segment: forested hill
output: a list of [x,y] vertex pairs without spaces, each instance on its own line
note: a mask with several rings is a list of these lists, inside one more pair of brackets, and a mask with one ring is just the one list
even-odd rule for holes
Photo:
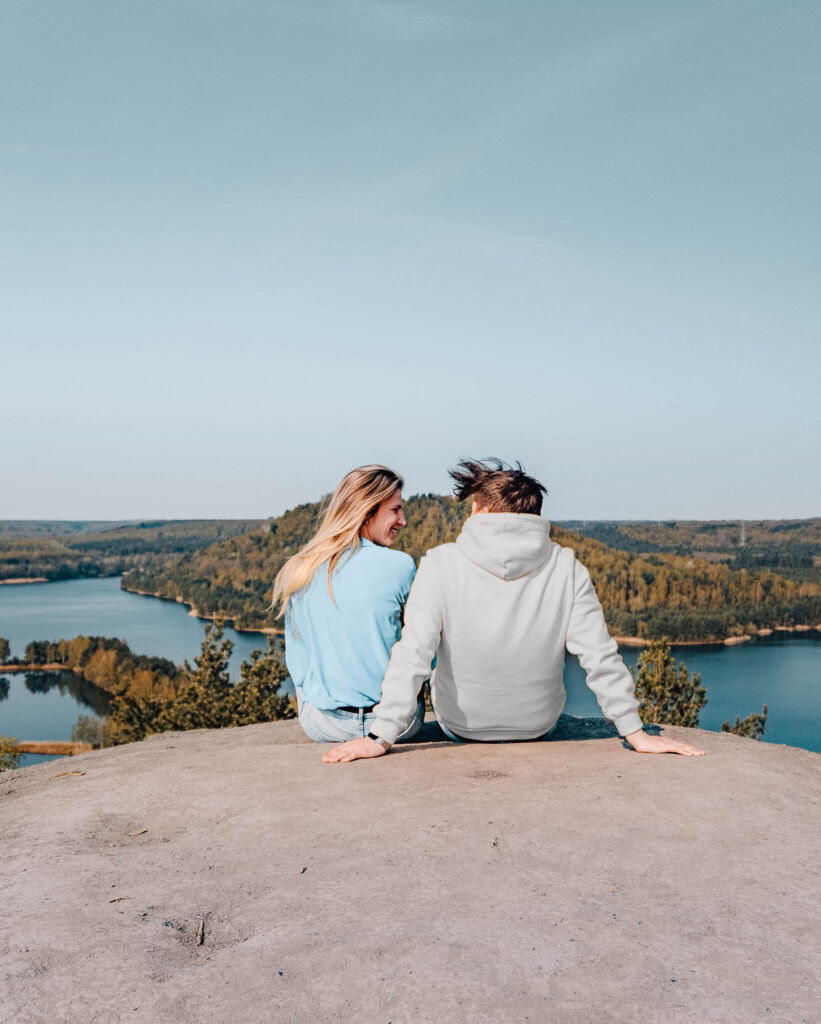
[[760,569],[768,568],[797,581],[821,582],[821,517],[801,520],[692,521],[569,521],[562,524],[574,532],[601,541],[611,547],[640,554],[665,552],[728,564],[730,568]]
[[[212,545],[204,550],[184,555],[171,565],[156,571],[132,571],[124,574],[123,588],[184,601],[206,616],[222,613],[238,628],[270,628],[276,625],[273,616],[265,610],[270,603],[274,577],[285,560],[307,542],[316,529],[320,505],[313,503],[299,506],[247,533]],[[395,548],[406,551],[418,561],[428,548],[456,537],[468,511],[452,498],[423,495],[409,498],[403,503],[409,526],[399,532]]]
[[[617,550],[596,540],[575,534],[554,525],[551,534],[556,543],[573,548],[590,570],[613,635],[645,637],[664,635],[674,640],[718,640],[758,629],[821,623],[821,585],[791,581],[772,571],[751,571],[664,552],[645,555]],[[187,602],[204,615],[222,614],[239,628],[254,629],[275,627],[276,623],[268,608],[274,576],[285,560],[308,540],[316,527],[319,506],[315,503],[300,506],[248,532],[183,556],[160,571],[131,571],[122,579],[124,588]],[[395,546],[418,559],[430,547],[455,539],[467,514],[467,508],[449,497],[422,494],[404,502],[408,527],[400,532]]]
[[122,523],[59,521],[8,521],[0,521],[0,579],[39,578],[54,580],[117,575],[131,568],[142,568],[156,571],[177,556],[204,548],[222,539],[241,534],[260,524],[261,520],[191,520],[177,521],[155,520]]

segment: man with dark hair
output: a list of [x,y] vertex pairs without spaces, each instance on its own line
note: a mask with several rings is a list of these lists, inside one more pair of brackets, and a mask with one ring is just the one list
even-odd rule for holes
[[421,685],[430,676],[434,712],[443,731],[454,740],[492,741],[537,739],[552,731],[565,705],[563,670],[565,650],[578,656],[603,713],[637,752],[700,755],[704,752],[686,743],[644,733],[639,715],[633,680],[606,628],[603,613],[589,574],[570,549],[555,544],[549,537],[550,522],[540,517],[544,487],[517,463],[514,469],[496,460],[463,460],[451,473],[459,499],[472,498],[472,512],[455,543],[441,545],[428,551],[421,561],[407,601],[403,632],[392,650],[370,734],[335,747],[322,758],[329,763],[384,755],[413,718]]
[[541,515],[543,495],[547,493],[543,484],[525,473],[520,463],[516,462],[516,468],[508,467],[498,459],[482,461],[464,460],[448,472],[454,482],[454,494],[462,502],[470,496],[483,511],[495,513],[520,513]]

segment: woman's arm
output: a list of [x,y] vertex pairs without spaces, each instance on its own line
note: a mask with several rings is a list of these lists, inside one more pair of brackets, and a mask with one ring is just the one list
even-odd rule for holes
[[423,682],[428,679],[441,636],[442,622],[442,607],[429,556],[425,556],[421,562],[411,588],[405,612],[405,623],[401,637],[393,648],[382,686],[382,700],[375,710],[375,719],[371,730],[389,746],[367,737],[349,741],[333,748],[322,759],[325,763],[342,762],[385,755],[391,744],[410,724],[416,711],[418,695]]
[[285,614],[285,656],[287,668],[295,687],[301,687],[307,675],[309,664],[309,657],[307,647],[294,618],[292,603],[289,601]]

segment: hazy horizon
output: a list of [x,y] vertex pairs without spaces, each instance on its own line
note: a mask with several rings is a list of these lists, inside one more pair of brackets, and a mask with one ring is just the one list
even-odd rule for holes
[[[281,511],[264,515],[170,517],[166,516],[134,516],[105,518],[57,517],[6,518],[0,519],[0,524],[15,523],[24,523],[73,524],[77,523],[119,526],[159,521],[174,522],[267,520],[277,518],[290,509],[282,509]],[[821,516],[787,517],[770,516],[749,518],[739,517],[713,517],[709,519],[671,516],[663,517],[635,517],[618,519],[606,516],[588,517],[571,515],[558,517],[548,515],[547,510],[543,508],[542,517],[558,522],[616,522],[621,523],[704,522],[741,523],[810,521]],[[407,494],[405,498],[424,496],[433,492],[422,492],[418,494]],[[306,504],[311,502],[300,502],[296,504]],[[322,500],[317,498],[311,501]]]

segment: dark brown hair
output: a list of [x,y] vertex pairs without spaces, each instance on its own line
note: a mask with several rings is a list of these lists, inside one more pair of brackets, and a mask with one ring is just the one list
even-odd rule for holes
[[541,513],[543,496],[548,491],[540,482],[525,473],[520,463],[515,463],[515,468],[497,459],[474,460],[464,459],[448,472],[454,482],[454,493],[460,501],[472,496],[480,507],[492,512],[528,513],[537,515]]

